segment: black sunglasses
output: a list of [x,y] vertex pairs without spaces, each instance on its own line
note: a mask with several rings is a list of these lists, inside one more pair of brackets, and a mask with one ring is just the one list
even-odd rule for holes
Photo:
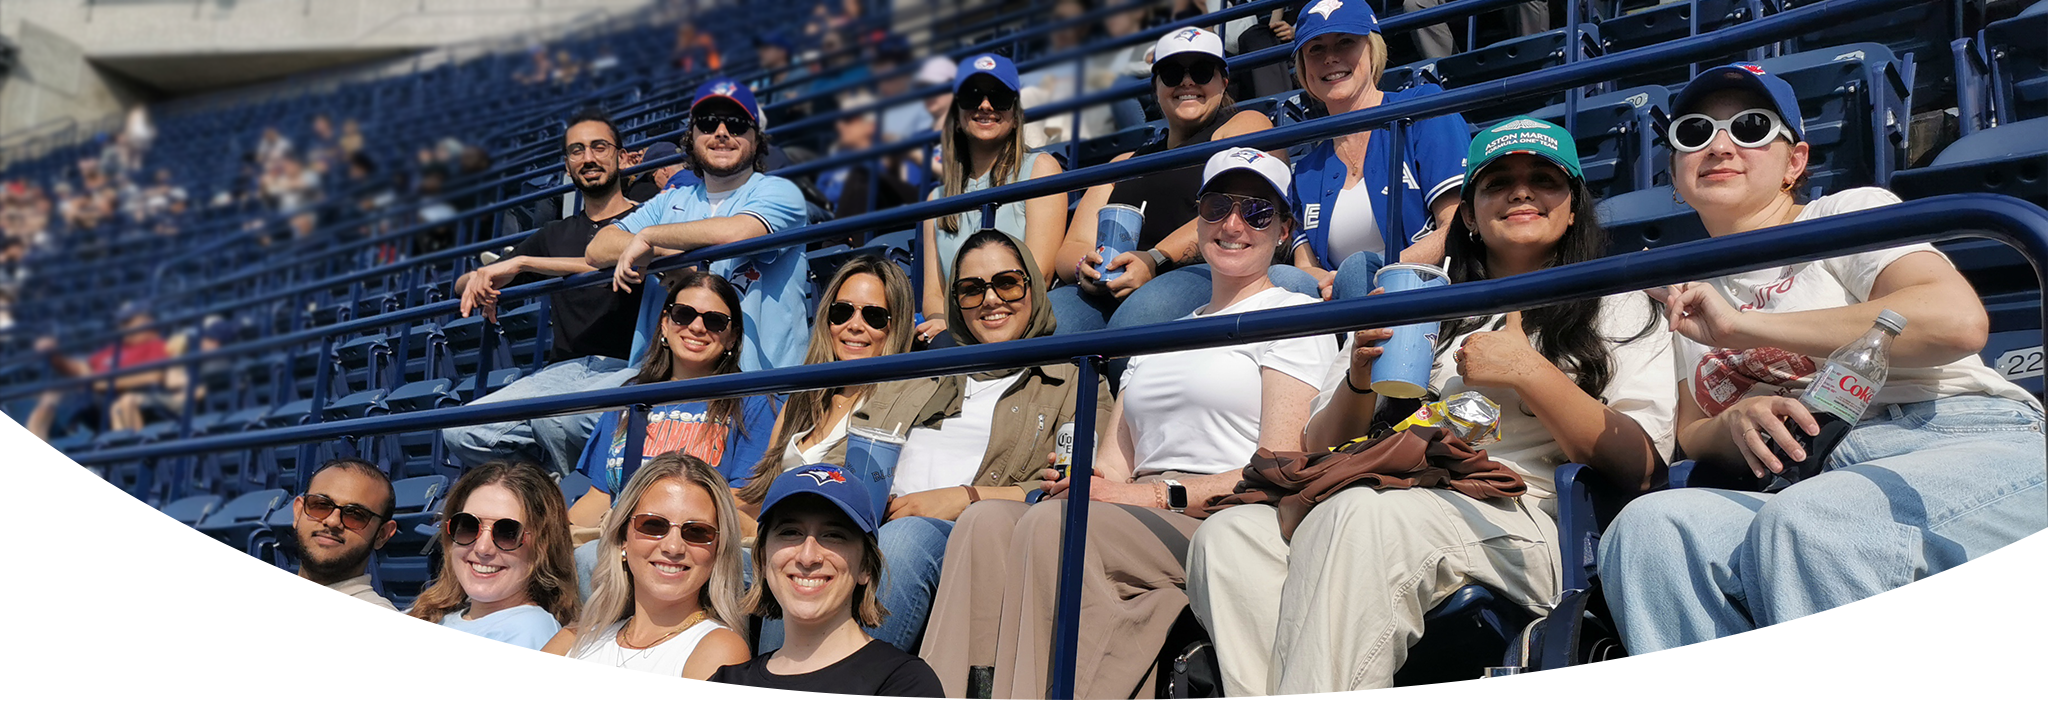
[[953,290],[960,308],[964,310],[978,308],[983,305],[987,292],[993,288],[998,299],[1004,302],[1014,302],[1024,297],[1027,292],[1027,278],[1022,270],[1010,270],[997,273],[987,280],[976,277],[963,278],[954,282]]
[[995,89],[971,84],[954,97],[955,107],[963,111],[972,111],[978,109],[985,99],[992,109],[998,112],[1008,112],[1014,108],[1018,99],[1017,93],[1004,89]]
[[732,324],[732,316],[719,312],[702,312],[691,306],[680,303],[671,303],[664,310],[667,317],[679,327],[688,327],[691,322],[701,318],[706,331],[716,334],[725,332]]
[[628,527],[635,533],[645,538],[657,540],[665,538],[672,529],[679,530],[681,539],[688,543],[706,545],[713,543],[717,538],[717,528],[710,524],[697,521],[688,521],[681,523],[674,523],[660,515],[652,513],[642,513],[632,517]]
[[520,521],[507,518],[491,520],[487,527],[484,520],[464,511],[452,516],[444,522],[444,530],[454,544],[465,547],[474,544],[487,530],[494,546],[507,552],[519,549],[524,543],[523,526]]
[[1155,63],[1153,67],[1153,76],[1160,83],[1167,87],[1174,87],[1181,84],[1184,77],[1191,78],[1197,85],[1210,83],[1220,70],[1220,65],[1212,61],[1196,60],[1185,64],[1170,62]]
[[1266,199],[1216,192],[1202,194],[1198,203],[1198,216],[1208,223],[1221,223],[1234,213],[1238,213],[1250,229],[1263,230],[1271,226],[1280,213],[1277,205]]
[[850,321],[857,309],[867,326],[877,330],[885,330],[891,321],[891,313],[886,307],[870,305],[856,305],[844,301],[832,303],[828,308],[827,320],[832,325],[841,325]]
[[342,514],[343,528],[354,531],[362,531],[382,516],[359,504],[339,505],[326,495],[310,493],[300,496],[301,509],[308,518],[317,521],[323,522],[338,509]]
[[737,136],[745,134],[754,128],[753,120],[743,116],[724,114],[699,114],[692,117],[692,121],[697,132],[708,135],[715,133],[721,124],[725,126],[729,134]]

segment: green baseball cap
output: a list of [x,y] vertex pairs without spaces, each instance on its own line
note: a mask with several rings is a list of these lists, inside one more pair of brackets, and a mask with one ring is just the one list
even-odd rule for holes
[[1575,140],[1566,130],[1552,123],[1527,116],[1519,116],[1500,123],[1474,136],[1469,146],[1462,195],[1465,200],[1470,200],[1474,181],[1486,166],[1497,159],[1512,154],[1533,154],[1557,164],[1573,179],[1583,182],[1584,178],[1578,157]]

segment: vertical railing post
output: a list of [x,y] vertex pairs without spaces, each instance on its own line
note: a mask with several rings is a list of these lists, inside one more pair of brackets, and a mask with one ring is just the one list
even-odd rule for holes
[[[626,436],[617,489],[622,490],[641,466],[650,406],[646,404],[634,404],[625,411]],[[603,484],[605,480],[599,479],[598,483]]]
[[1061,549],[1050,686],[1046,698],[1069,701],[1074,697],[1075,677],[1077,667],[1080,602],[1093,464],[1099,370],[1105,359],[1099,356],[1085,356],[1074,359],[1078,368],[1074,422],[1074,441],[1068,475],[1072,483],[1068,489]]

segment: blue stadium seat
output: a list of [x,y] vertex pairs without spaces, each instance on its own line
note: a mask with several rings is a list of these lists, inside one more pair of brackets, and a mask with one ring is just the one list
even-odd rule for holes
[[[1669,184],[1669,151],[1657,132],[1668,117],[1670,92],[1663,86],[1636,87],[1581,100],[1572,129],[1587,186],[1597,198],[1606,198],[1623,193]],[[1533,117],[1565,125],[1565,106],[1559,103],[1532,112]]]
[[[1574,35],[1561,28],[1536,35],[1508,39],[1485,47],[1435,60],[1433,71],[1445,88],[1457,88],[1506,78],[1562,64],[1568,41],[1579,43],[1581,59],[1602,55],[1599,27],[1583,23]],[[1482,123],[1525,113],[1548,104],[1563,102],[1563,96],[1519,99],[1465,113],[1467,121]],[[1584,90],[1588,96],[1610,91],[1611,82],[1593,83]]]
[[2048,117],[2048,3],[2035,2],[2017,16],[1990,24],[1981,33],[1982,44],[1990,57],[1994,81],[1994,101],[2000,121],[2006,123],[2029,119]]
[[568,505],[573,505],[586,493],[591,491],[593,482],[590,478],[580,472],[573,472],[558,478],[558,485],[563,493],[565,501]]
[[222,505],[222,499],[219,495],[204,494],[185,497],[164,505],[161,510],[164,514],[181,523],[195,527],[207,520]]
[[1679,201],[1672,189],[1659,187],[1625,193],[1604,200],[1597,204],[1596,212],[1610,239],[1609,254],[1625,253],[1705,238],[1707,234],[1697,214]]
[[295,513],[289,498],[263,519],[262,524],[251,536],[248,551],[251,555],[289,571],[296,571],[296,539],[294,535]]
[[1907,127],[1911,117],[1906,101],[1912,67],[1894,56],[1887,47],[1874,43],[1856,43],[1765,59],[1756,64],[1790,84],[1799,99],[1809,145],[1812,189],[1816,196],[1853,187],[1886,184],[1893,172],[1906,167],[1905,151]]
[[201,532],[237,549],[247,550],[254,541],[250,536],[261,528],[264,520],[282,505],[288,510],[290,506],[291,495],[283,490],[272,489],[247,493],[235,498],[207,517],[195,527]]

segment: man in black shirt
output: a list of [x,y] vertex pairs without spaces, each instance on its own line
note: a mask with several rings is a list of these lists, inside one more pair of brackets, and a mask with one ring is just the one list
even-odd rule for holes
[[[461,276],[455,284],[464,318],[478,311],[495,322],[502,287],[545,277],[564,276],[595,270],[585,261],[586,247],[600,229],[635,208],[624,195],[618,171],[622,153],[615,127],[602,113],[588,108],[571,119],[564,138],[564,163],[583,200],[582,212],[545,225],[513,248],[509,256]],[[637,286],[629,293],[614,292],[609,284],[551,293],[549,311],[553,340],[547,367],[473,403],[483,403],[544,396],[586,388],[599,377],[619,376],[620,383],[632,374],[628,363],[642,291]],[[573,469],[596,415],[570,416],[446,429],[442,432],[450,452],[469,465],[511,457],[537,462],[561,472]],[[536,434],[538,424],[565,428]]]

